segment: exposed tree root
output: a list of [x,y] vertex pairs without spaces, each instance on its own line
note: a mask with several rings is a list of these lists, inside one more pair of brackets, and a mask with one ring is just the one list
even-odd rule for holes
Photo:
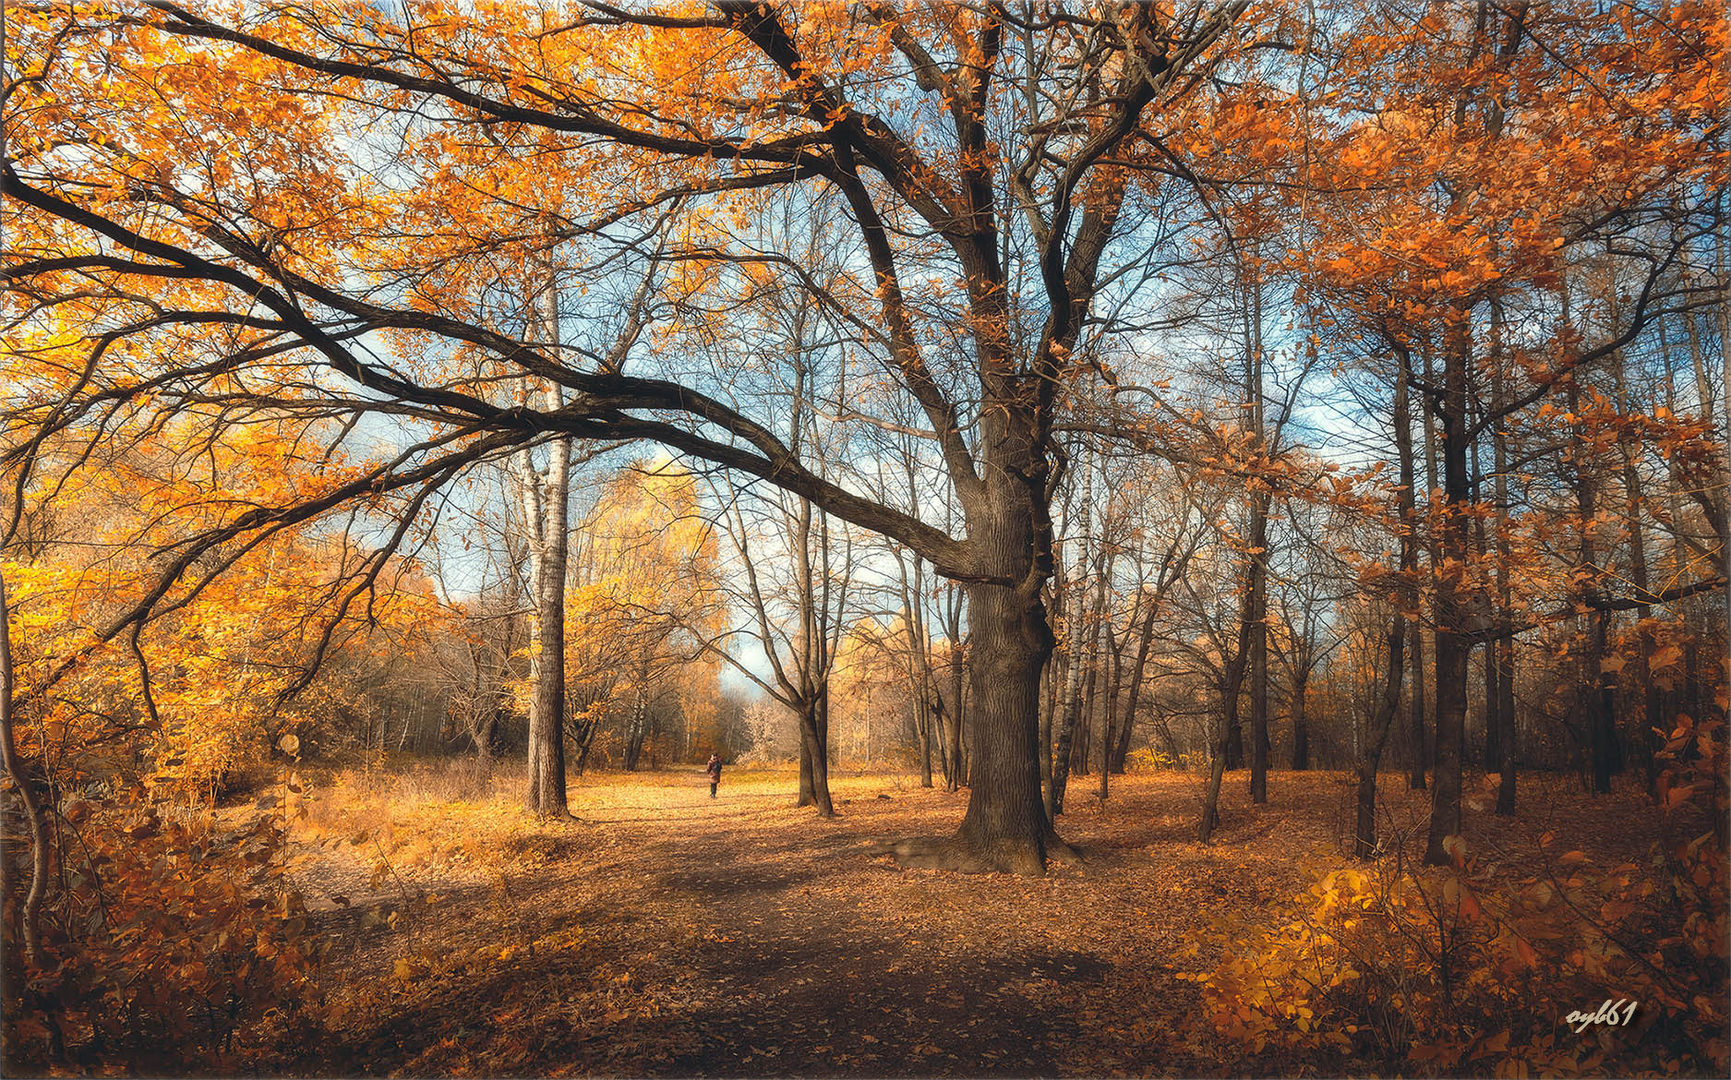
[[[1046,868],[1031,844],[1005,842],[982,849],[954,836],[948,837],[913,837],[875,843],[867,847],[872,853],[892,855],[903,868],[938,869],[961,873],[1003,872],[1031,876],[1044,875]],[[1046,836],[1044,843],[1046,857],[1049,861],[1077,866],[1084,861],[1079,850],[1052,833]]]
[[1043,840],[1048,860],[1066,865],[1081,866],[1085,861],[1081,849],[1063,840],[1054,832],[1049,832]]

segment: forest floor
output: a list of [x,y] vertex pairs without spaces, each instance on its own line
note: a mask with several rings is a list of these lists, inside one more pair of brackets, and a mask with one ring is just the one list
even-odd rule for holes
[[[952,833],[965,808],[967,794],[920,788],[915,777],[866,774],[835,777],[838,817],[826,821],[792,805],[793,773],[729,770],[714,801],[699,770],[573,778],[570,822],[539,821],[517,809],[521,775],[501,768],[490,775],[445,766],[324,776],[296,833],[297,881],[317,925],[337,941],[319,976],[327,1037],[259,1051],[247,1071],[297,1075],[1228,1075],[1291,1072],[1292,1063],[1261,1059],[1214,1038],[1200,1022],[1197,985],[1179,977],[1218,958],[1225,919],[1265,917],[1348,858],[1353,790],[1344,774],[1273,772],[1268,805],[1251,806],[1246,773],[1228,774],[1216,843],[1194,842],[1202,777],[1178,772],[1120,776],[1102,805],[1095,777],[1075,777],[1059,830],[1086,858],[1036,879],[902,869],[871,846],[888,838]],[[1570,777],[1524,780],[1522,816],[1498,820],[1475,790],[1469,794],[1465,835],[1518,863],[1550,829],[1598,859],[1640,858],[1650,843],[1636,790],[1592,800]],[[1421,843],[1429,799],[1392,773],[1382,778],[1385,824]]]

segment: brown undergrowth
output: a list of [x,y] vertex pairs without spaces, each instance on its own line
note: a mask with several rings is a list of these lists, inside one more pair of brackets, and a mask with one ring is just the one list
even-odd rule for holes
[[[518,809],[518,775],[415,767],[405,771],[331,774],[316,788],[295,837],[295,877],[317,930],[335,943],[317,978],[329,1035],[258,1046],[235,1066],[268,1073],[442,1075],[1217,1075],[1384,1071],[1387,1061],[1337,1052],[1313,1057],[1291,1042],[1259,1050],[1201,1021],[1209,1011],[1199,979],[1229,955],[1222,926],[1274,926],[1283,907],[1333,870],[1349,866],[1352,787],[1338,773],[1272,774],[1268,805],[1250,806],[1245,775],[1228,776],[1222,832],[1205,848],[1192,839],[1202,789],[1196,775],[1170,772],[1119,777],[1106,804],[1075,789],[1059,831],[1086,859],[1038,878],[902,869],[882,850],[886,838],[952,832],[967,799],[890,775],[838,775],[833,783],[839,817],[827,821],[791,805],[792,772],[729,771],[713,802],[700,772],[586,776],[572,786],[573,820],[538,820]],[[1567,777],[1526,781],[1521,816],[1501,820],[1469,798],[1466,831],[1478,850],[1509,852],[1501,873],[1530,874],[1547,833],[1606,866],[1640,860],[1666,826],[1637,788],[1593,799]],[[1422,830],[1427,798],[1389,774],[1381,794],[1387,836]],[[1562,1017],[1508,1017],[1518,1031]]]

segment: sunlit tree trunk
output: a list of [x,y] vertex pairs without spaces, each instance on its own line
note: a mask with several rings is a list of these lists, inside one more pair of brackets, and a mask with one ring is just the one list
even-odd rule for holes
[[920,688],[915,695],[914,704],[920,763],[921,786],[925,788],[933,788],[931,711],[929,683],[919,684]]
[[1086,742],[1082,742],[1080,755],[1072,754],[1077,727],[1087,724],[1089,712],[1095,703],[1093,685],[1097,671],[1100,633],[1105,616],[1105,606],[1110,574],[1110,560],[1102,556],[1097,564],[1094,596],[1091,606],[1083,607],[1080,589],[1077,596],[1077,614],[1069,673],[1057,742],[1053,757],[1053,779],[1047,790],[1047,815],[1054,820],[1063,812],[1069,776],[1075,763],[1086,758]]
[[1049,818],[1055,819],[1063,810],[1063,798],[1071,765],[1071,749],[1076,721],[1079,693],[1087,660],[1085,644],[1087,611],[1079,601],[1068,634],[1066,672],[1063,691],[1052,722],[1053,744],[1049,768],[1050,778],[1046,786],[1045,811]]
[[801,734],[801,787],[799,805],[814,805],[821,816],[835,815],[829,788],[828,760],[828,689],[834,652],[832,634],[840,633],[839,618],[832,619],[830,608],[829,540],[826,520],[819,516],[814,530],[814,509],[810,501],[800,498],[795,530],[801,631],[794,645],[797,691],[794,695]]
[[[527,808],[541,816],[561,816],[568,813],[564,746],[565,682],[565,592],[568,562],[571,443],[568,438],[556,438],[547,444],[548,462],[544,473],[536,467],[529,448],[519,454],[523,514],[530,526],[531,579],[534,611],[531,621],[531,695],[527,755]],[[547,341],[556,346],[559,332],[557,291],[550,282],[539,306],[545,306],[537,320]],[[555,383],[538,388],[549,409],[559,409],[564,394]]]
[[813,805],[820,816],[829,817],[835,814],[828,783],[828,722],[826,697],[814,696],[801,702],[798,714],[798,724],[802,746],[802,761],[810,760],[809,802],[801,805]]

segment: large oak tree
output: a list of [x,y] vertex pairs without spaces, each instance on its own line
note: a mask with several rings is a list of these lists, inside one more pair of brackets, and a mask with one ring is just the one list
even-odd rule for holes
[[[1051,570],[1049,502],[1060,471],[1051,434],[1078,374],[1099,364],[1096,293],[1147,256],[1127,236],[1153,173],[1183,171],[1167,147],[1185,100],[1238,40],[1246,0],[1072,9],[1040,5],[790,6],[732,1],[646,13],[596,3],[546,9],[294,5],[31,9],[16,17],[4,192],[14,202],[8,271],[33,327],[60,346],[32,401],[42,434],[177,414],[220,425],[266,414],[303,420],[310,438],[341,439],[379,414],[396,421],[399,447],[368,474],[305,499],[242,508],[165,559],[161,587],[107,627],[110,636],[148,617],[203,556],[358,500],[437,489],[477,462],[565,438],[646,439],[784,489],[843,519],[901,542],[968,590],[977,743],[968,811],[954,839],[900,847],[907,860],[1038,873],[1057,843],[1041,806],[1036,740],[1037,685],[1053,643],[1040,595]],[[916,402],[965,526],[961,536],[829,480],[779,432],[731,402],[725,383],[643,348],[621,357],[583,343],[609,340],[603,296],[675,215],[680,248],[665,256],[695,275],[747,261],[798,279],[797,259],[734,241],[732,217],[793,186],[842,206],[858,281],[835,302],[868,343],[895,394]],[[559,296],[590,297],[539,323],[520,319],[522,287],[546,266],[563,267]]]

